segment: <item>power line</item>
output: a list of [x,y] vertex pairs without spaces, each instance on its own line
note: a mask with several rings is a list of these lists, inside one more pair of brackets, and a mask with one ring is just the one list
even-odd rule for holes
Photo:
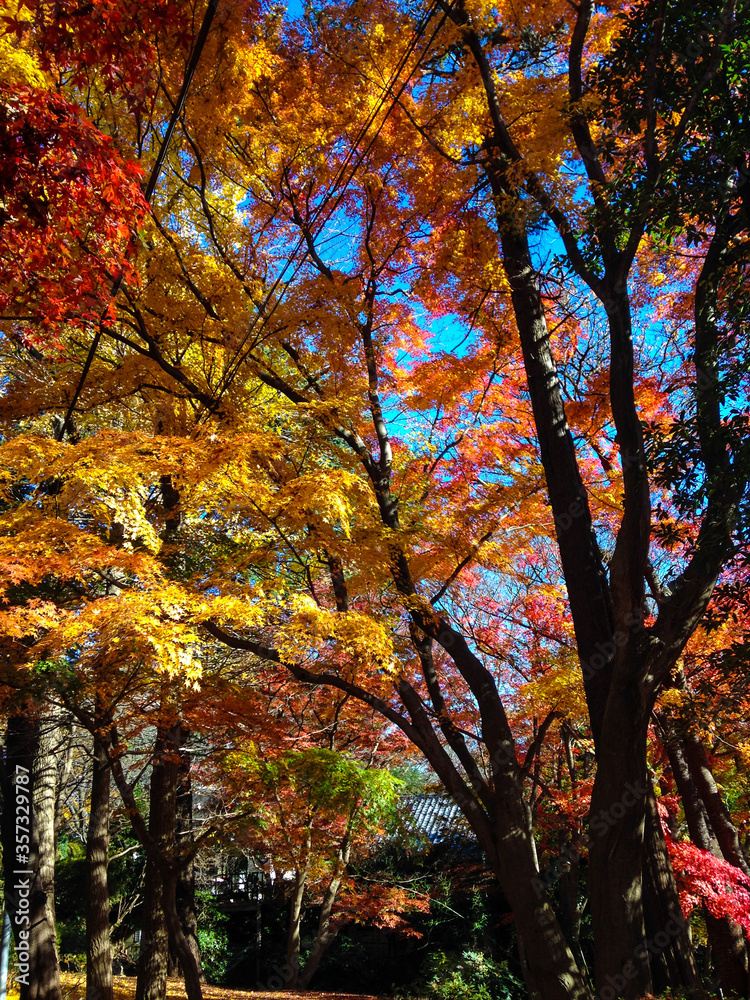
[[[149,204],[153,194],[170,145],[177,122],[183,111],[189,90],[217,8],[219,0],[209,0],[202,24],[186,70],[182,85],[165,133],[162,139],[144,194],[145,201]],[[122,272],[113,282],[106,307],[102,314],[77,386],[63,421],[55,435],[58,440],[64,440],[73,413],[81,392],[85,383],[101,339],[104,320],[121,287],[123,278]]]
[[[323,198],[307,225],[312,241],[321,232],[342,201],[357,170],[372,148],[391,113],[449,15],[446,11],[432,34],[423,51],[396,93],[387,111],[367,146],[358,156],[342,187],[342,181],[359,144],[363,140],[385,104],[396,82],[423,35],[431,18],[439,5],[435,1],[415,30],[415,34],[387,84],[375,108],[368,116]],[[310,251],[305,251],[288,279],[283,278],[289,267],[293,265],[300,250],[306,242],[306,236],[303,232],[271,288],[258,308],[256,316],[241,343],[236,349],[218,388],[214,408],[225,394],[242,365],[252,350],[252,346],[240,357],[242,350],[260,322],[260,334],[272,317],[305,261]],[[341,191],[317,230],[312,230],[340,186]],[[265,311],[282,282],[283,287],[269,312]]]

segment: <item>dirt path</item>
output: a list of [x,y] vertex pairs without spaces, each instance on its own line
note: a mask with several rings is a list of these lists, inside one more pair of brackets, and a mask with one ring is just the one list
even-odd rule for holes
[[[225,989],[206,985],[203,989],[204,1000],[379,1000],[373,996],[349,993],[277,991],[246,991]],[[62,992],[64,1000],[85,1000],[85,975],[76,973],[61,973]],[[114,1000],[134,1000],[136,981],[134,977],[114,977]],[[186,994],[182,980],[168,980],[167,1000],[186,1000]],[[12,1000],[13,994],[9,992],[7,1000]]]

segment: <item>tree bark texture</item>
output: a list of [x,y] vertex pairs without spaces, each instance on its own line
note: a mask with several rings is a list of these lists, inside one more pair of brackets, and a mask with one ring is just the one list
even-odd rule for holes
[[[716,917],[704,910],[712,958],[722,989],[727,995],[747,998],[750,994],[750,967],[748,945],[741,928],[729,920]],[[720,858],[722,854],[717,841],[713,834],[705,806],[694,781],[680,740],[673,737],[666,740],[667,751],[676,786],[681,798],[691,840],[698,847]]]
[[[6,733],[3,826],[7,900],[11,907],[13,928],[19,964],[21,1000],[61,1000],[54,909],[55,811],[57,783],[57,754],[60,742],[60,716],[55,708],[42,713],[29,706],[26,712],[10,717]],[[21,962],[27,954],[28,962]]]
[[107,874],[110,834],[110,792],[111,776],[107,753],[108,736],[95,732],[93,746],[93,768],[86,850],[87,881],[86,916],[87,955],[86,960],[86,1000],[113,1000],[112,956],[110,934],[110,898]]
[[[186,861],[182,860],[176,884],[176,906],[183,932],[190,948],[199,977],[203,979],[197,930],[197,914],[195,894],[195,868],[192,854]],[[193,833],[193,802],[190,769],[190,754],[186,744],[190,735],[185,732],[182,745],[179,752],[179,782],[176,800],[176,833],[178,854],[191,847]],[[184,973],[176,948],[170,945],[170,975],[179,975]]]
[[[169,947],[169,938],[164,903],[164,885],[163,868],[160,859],[149,855],[146,863],[141,941],[136,992],[136,1000],[164,1000],[166,993]],[[149,833],[163,858],[173,855],[175,847],[176,803],[178,772],[175,744],[175,727],[159,729],[155,743],[149,798]]]
[[653,784],[649,779],[646,806],[643,877],[643,892],[647,947],[655,990],[660,994],[679,985],[688,996],[699,998],[704,995],[689,933],[689,924],[682,914],[677,886],[671,865],[657,807]]

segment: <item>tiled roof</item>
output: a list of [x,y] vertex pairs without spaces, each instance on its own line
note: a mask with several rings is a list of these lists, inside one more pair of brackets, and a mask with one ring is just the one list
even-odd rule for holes
[[474,835],[460,809],[449,796],[437,793],[427,793],[415,795],[405,796],[402,802],[405,825],[415,832],[425,835],[433,845],[443,844],[461,840],[475,840]]

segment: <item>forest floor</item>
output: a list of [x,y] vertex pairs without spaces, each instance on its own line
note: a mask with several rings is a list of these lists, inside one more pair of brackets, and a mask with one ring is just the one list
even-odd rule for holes
[[[204,985],[203,990],[204,1000],[377,1000],[376,997],[350,993],[275,991],[242,991]],[[85,975],[77,973],[61,973],[62,992],[64,1000],[85,1000]],[[135,993],[136,979],[132,977],[114,977],[114,1000],[133,1000]],[[167,1000],[187,1000],[182,980],[173,979],[168,981]],[[13,1000],[13,993],[9,991],[7,1000]]]

